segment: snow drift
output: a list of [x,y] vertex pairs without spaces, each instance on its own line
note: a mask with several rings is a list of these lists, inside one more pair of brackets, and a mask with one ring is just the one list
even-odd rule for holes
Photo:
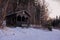
[[36,29],[30,28],[26,29],[28,28],[23,28],[23,29],[19,27],[15,27],[17,28],[10,28],[0,29],[0,40],[60,40],[60,30],[53,29],[53,31],[48,31],[40,29]]

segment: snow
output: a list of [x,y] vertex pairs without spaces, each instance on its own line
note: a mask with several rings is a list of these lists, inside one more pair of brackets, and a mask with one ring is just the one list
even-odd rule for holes
[[54,29],[52,30],[54,31],[50,31],[39,29],[27,28],[22,28],[18,27],[14,28],[10,28],[6,27],[5,29],[0,29],[0,40],[60,40],[60,30]]

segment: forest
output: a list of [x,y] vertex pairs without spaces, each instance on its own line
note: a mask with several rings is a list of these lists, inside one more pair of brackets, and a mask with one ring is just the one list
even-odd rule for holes
[[27,23],[28,27],[31,25],[35,25],[35,27],[38,27],[36,25],[38,25],[40,27],[41,24],[43,28],[48,28],[50,30],[55,27],[58,26],[57,28],[59,28],[60,20],[60,19],[55,18],[57,19],[53,19],[49,18],[48,14],[49,16],[48,11],[49,11],[47,7],[49,6],[47,5],[46,4],[44,0],[40,1],[41,2],[43,3],[39,3],[38,0],[0,0],[0,28],[3,28],[4,24],[3,26],[3,21],[6,21],[6,26],[21,26],[25,24],[26,25]]

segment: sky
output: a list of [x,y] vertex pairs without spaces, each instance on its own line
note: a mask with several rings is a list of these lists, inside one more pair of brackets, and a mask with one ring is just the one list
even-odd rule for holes
[[49,17],[54,18],[56,18],[56,16],[60,16],[60,0],[46,0],[47,5],[48,3],[48,8],[49,12],[47,13],[49,13]]

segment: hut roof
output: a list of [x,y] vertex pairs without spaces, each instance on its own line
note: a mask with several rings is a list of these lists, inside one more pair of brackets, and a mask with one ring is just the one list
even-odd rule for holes
[[26,15],[30,17],[31,17],[29,13],[27,11],[23,10],[21,11],[14,12],[10,12],[5,16],[9,16],[15,14],[22,15]]

